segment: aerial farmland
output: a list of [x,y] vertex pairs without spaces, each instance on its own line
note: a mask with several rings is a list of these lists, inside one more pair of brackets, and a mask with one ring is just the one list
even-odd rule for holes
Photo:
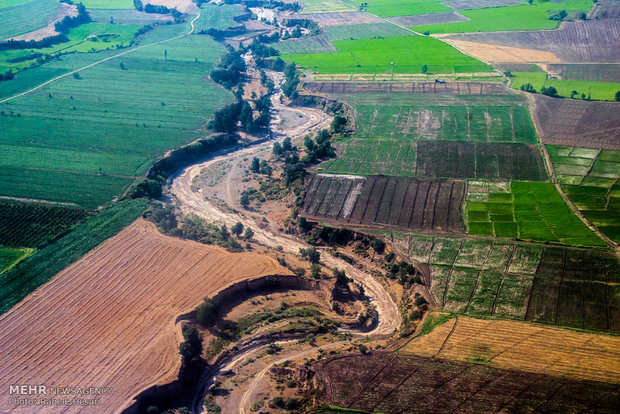
[[0,3],[0,407],[2,413],[241,413],[616,413],[620,399],[620,0],[7,0]]

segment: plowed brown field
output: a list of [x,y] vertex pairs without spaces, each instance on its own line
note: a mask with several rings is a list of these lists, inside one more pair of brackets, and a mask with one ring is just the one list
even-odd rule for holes
[[519,322],[496,320],[483,320],[466,317],[459,317],[448,321],[435,329],[429,334],[413,340],[404,347],[401,351],[424,356],[433,356],[454,360],[483,362],[498,368],[512,369],[558,376],[564,376],[586,380],[620,383],[620,337],[576,332],[567,330],[540,326]]
[[[177,317],[191,310],[204,298],[239,280],[256,278],[268,275],[289,274],[287,270],[268,257],[251,253],[231,254],[219,248],[164,236],[148,221],[139,220],[59,274],[0,318],[0,412],[100,412],[110,413],[117,412],[130,403],[133,396],[150,385],[167,383],[175,379],[180,365],[178,349],[181,338]],[[9,386],[17,384],[40,384],[50,387],[112,387],[111,395],[102,395],[97,407],[41,407],[16,407],[9,404]],[[28,398],[57,397],[49,395],[29,395]]]

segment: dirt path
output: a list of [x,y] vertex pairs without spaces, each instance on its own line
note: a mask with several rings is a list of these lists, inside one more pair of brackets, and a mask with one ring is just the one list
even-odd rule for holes
[[198,14],[190,22],[190,30],[186,33],[156,42],[136,47],[117,54],[100,60],[80,68],[58,76],[24,92],[2,99],[0,99],[0,104],[28,94],[56,81],[108,61],[144,48],[168,42],[192,34],[195,29],[194,24],[196,20],[201,16],[199,11]]

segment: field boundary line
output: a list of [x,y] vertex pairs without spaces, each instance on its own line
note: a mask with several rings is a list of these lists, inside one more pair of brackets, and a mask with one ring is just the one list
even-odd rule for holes
[[366,383],[362,388],[362,390],[353,398],[351,402],[347,404],[347,408],[351,408],[351,407],[361,396],[367,390],[369,386],[371,386],[373,381],[389,366],[397,359],[396,356],[394,356],[384,364]]
[[496,308],[497,300],[498,298],[504,283],[505,279],[508,274],[513,261],[514,261],[514,257],[516,252],[517,245],[515,243],[512,247],[512,251],[501,280],[497,290],[491,310],[491,311],[490,315],[493,316],[495,312]]
[[492,242],[490,246],[489,251],[487,254],[487,256],[481,266],[478,272],[476,280],[471,292],[468,302],[465,308],[464,313],[467,313],[469,307],[476,292],[478,285],[479,285],[481,276],[483,271],[484,271],[492,252],[494,246],[494,242]]
[[567,251],[564,251],[563,264],[562,268],[562,272],[558,286],[558,296],[555,309],[554,324],[554,325],[558,325],[560,305],[561,299],[561,291],[563,283],[563,281],[566,270],[568,259],[568,255]]
[[535,384],[539,382],[547,376],[543,374],[535,380],[522,389],[506,402],[499,407],[498,408],[494,413],[498,413],[502,412],[504,408],[508,407],[512,402],[516,400],[522,395],[526,392]]
[[459,409],[468,401],[473,397],[478,394],[481,390],[493,383],[497,381],[507,375],[507,373],[500,373],[500,374],[493,378],[486,381],[480,385],[477,389],[473,391],[454,408],[451,412],[451,414],[457,413]]
[[56,81],[108,61],[135,51],[148,47],[164,43],[184,37],[193,33],[194,29],[194,23],[200,16],[200,10],[193,20],[190,21],[190,30],[186,33],[172,37],[173,38],[166,39],[145,45],[138,46],[109,57],[100,60],[58,76],[47,81],[33,88],[15,95],[0,100],[0,104],[4,103],[22,96],[24,96]]
[[442,302],[441,309],[445,308],[445,303],[447,292],[449,288],[450,278],[451,280],[451,275],[453,271],[457,261],[462,249],[464,243],[464,239],[461,239],[460,245],[458,250],[453,261],[446,280],[445,288],[444,292],[442,296]]

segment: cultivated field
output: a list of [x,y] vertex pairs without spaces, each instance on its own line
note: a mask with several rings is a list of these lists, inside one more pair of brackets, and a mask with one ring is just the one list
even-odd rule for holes
[[[586,81],[609,82],[620,82],[620,64],[547,64],[547,69],[561,78],[565,80],[579,80]],[[620,5],[620,1],[616,3]]]
[[32,254],[32,249],[20,249],[4,247],[0,246],[0,275],[16,265],[20,261]]
[[319,169],[325,172],[343,174],[376,175],[428,178],[457,178],[542,181],[548,179],[537,146],[520,144],[479,143],[444,141],[420,141],[389,139],[364,139],[350,139],[340,144],[342,148],[338,158],[321,163]]
[[390,21],[402,26],[413,26],[460,22],[469,20],[467,18],[455,12],[448,12],[444,13],[423,14],[393,17],[388,19]]
[[198,32],[212,28],[218,30],[224,30],[230,27],[236,27],[240,25],[232,19],[239,15],[243,12],[244,8],[241,4],[233,4],[229,5],[225,4],[218,5],[210,4],[206,4],[201,7],[201,14],[199,19],[194,24],[195,30]]
[[317,13],[315,14],[305,13],[306,9],[304,7],[304,14],[298,17],[313,20],[321,27],[356,25],[375,23],[381,23],[382,20],[370,14],[357,11],[338,12],[330,13]]
[[464,413],[529,412],[538,410],[544,412],[564,412],[595,411],[603,413],[613,413],[620,397],[617,385],[582,381],[502,369],[481,365],[416,356],[375,351],[370,356],[361,354],[338,356],[313,364],[312,369],[316,374],[319,404],[390,414],[403,413],[455,412]]
[[588,18],[593,19],[605,19],[620,18],[620,2],[613,0],[602,0],[594,4],[592,9],[590,13],[588,13]]
[[[0,195],[76,203],[87,208],[94,208],[108,201],[121,192],[148,168],[151,163],[167,150],[205,135],[202,129],[214,110],[229,100],[229,93],[205,78],[223,51],[223,46],[206,36],[196,35],[141,49],[117,59],[113,59],[80,72],[79,78],[69,76],[29,94],[3,104],[0,128],[4,133],[0,150],[4,155],[0,163]],[[75,54],[45,65],[39,73],[45,77],[93,62],[93,54]],[[141,39],[144,44],[168,38],[185,30],[179,25],[159,26]],[[0,83],[0,95],[6,95],[5,89],[25,89],[29,81],[18,76],[15,80]],[[105,51],[100,58],[109,55]]]
[[313,72],[326,73],[422,73],[425,64],[429,73],[445,73],[490,72],[491,68],[444,43],[433,38],[421,36],[409,36],[392,38],[351,40],[341,40],[333,42],[338,51],[334,53],[283,54],[282,59],[289,61],[293,61]]
[[[550,30],[509,33],[476,33],[448,36],[446,40],[454,39],[487,44],[537,50],[551,53],[563,63],[620,63],[620,58],[616,45],[620,43],[620,20],[607,19],[588,21],[566,22],[557,30]],[[506,14],[506,18],[518,20],[516,16]]]
[[618,117],[618,104],[613,103],[591,102],[563,99],[556,99],[534,94],[535,106],[532,112],[534,120],[537,124],[541,140],[545,144],[565,146],[620,150],[620,117]]
[[331,13],[344,12],[355,11],[358,9],[351,5],[349,1],[345,0],[302,0],[303,6],[304,6],[301,13],[303,14],[326,13]]
[[410,27],[414,30],[420,33],[428,31],[433,34],[454,33],[485,32],[548,29],[554,29],[558,26],[558,22],[549,19],[547,4],[559,9],[563,7],[558,4],[550,3],[543,3],[541,4],[521,4],[512,6],[502,7],[483,8],[470,10],[463,10],[458,13],[462,15],[469,20],[453,23],[430,24]]
[[141,200],[132,200],[116,203],[111,207],[96,214],[77,226],[65,236],[41,249],[4,274],[0,288],[0,314],[5,312],[50,279],[59,272],[66,268],[94,248],[140,217],[147,208],[147,204]]
[[474,42],[467,40],[452,38],[443,38],[443,40],[473,57],[485,62],[501,64],[510,63],[537,63],[560,62],[562,61],[551,52],[517,47],[502,46],[493,44]]
[[497,368],[518,370],[577,379],[616,383],[620,383],[620,337],[577,332],[519,322],[495,320],[483,320],[460,316],[456,319],[451,319],[428,334],[410,341],[401,351],[422,356],[434,356],[447,359],[483,363]]
[[602,252],[528,244],[517,244],[498,241],[412,235],[403,235],[396,238],[397,245],[404,251],[408,251],[411,259],[430,265],[431,279],[431,289],[441,309],[456,312],[485,317],[490,316],[601,331],[620,332],[620,299],[616,293],[616,287],[620,279],[620,262],[612,255]]
[[34,247],[39,248],[66,232],[86,218],[86,212],[82,209],[76,207],[37,203],[26,203],[0,200],[0,245],[15,247]]
[[553,86],[557,91],[558,97],[570,97],[575,98],[614,101],[616,92],[620,91],[620,83],[591,81],[577,80],[568,80],[550,79],[546,73],[538,72],[511,72],[511,87],[515,89],[519,89],[524,85],[529,83],[536,91],[540,91],[544,87],[548,87]]
[[562,184],[562,189],[579,210],[595,225],[605,234],[616,242],[620,242],[620,186],[617,182],[620,178],[620,151],[590,149],[582,148],[547,146],[547,150],[549,154],[557,180]]
[[472,234],[484,235],[542,242],[549,242],[580,246],[604,246],[604,242],[580,221],[564,202],[551,183],[536,183],[518,182],[493,184],[495,183],[471,183],[468,187],[467,202],[466,206],[468,231]]
[[111,19],[117,24],[150,24],[154,22],[164,22],[173,21],[173,17],[169,15],[141,12],[134,9],[90,9],[89,14],[94,22],[105,23],[109,23]]
[[398,26],[388,23],[380,22],[378,23],[361,24],[342,26],[333,26],[324,28],[325,35],[332,41],[337,40],[365,39],[374,38],[385,38],[398,37],[413,36],[414,34],[407,30]]
[[[112,394],[101,396],[99,412],[117,412],[129,404],[132,397],[150,385],[167,383],[176,379],[181,362],[179,355],[180,328],[176,317],[191,310],[204,298],[237,281],[265,276],[290,273],[271,259],[254,253],[230,254],[221,249],[161,235],[151,223],[139,220],[59,274],[36,292],[0,318],[0,366],[3,397],[0,406],[3,412],[20,412],[7,404],[9,384],[22,383],[41,383],[51,386],[83,385],[114,388]],[[38,407],[37,412],[57,412],[57,407]],[[87,408],[74,407],[67,412],[89,411]]]
[[[90,9],[130,9],[134,8],[134,2],[131,0],[82,0],[83,5]],[[143,3],[151,3],[150,1],[146,1]]]
[[33,31],[46,26],[49,20],[53,20],[57,10],[61,7],[59,0],[36,0],[29,2],[10,2],[6,6],[4,1],[0,7],[0,40],[6,39]]
[[337,94],[391,94],[395,93],[412,94],[434,94],[477,95],[500,95],[509,93],[508,89],[500,83],[468,82],[463,81],[459,82],[444,82],[440,83],[432,81],[422,82],[374,82],[370,83],[366,82],[322,82],[316,81],[304,83],[304,89],[308,91],[316,93]]
[[445,3],[446,5],[455,10],[460,10],[475,9],[496,7],[516,5],[520,5],[524,3],[518,0],[451,0]]
[[442,232],[464,232],[461,207],[465,193],[465,183],[458,181],[437,181],[378,177],[340,176],[317,174],[307,181],[305,202],[301,213],[306,217],[320,221],[329,221],[341,224],[354,224],[384,227],[394,227],[415,230],[430,230]]
[[424,14],[447,12],[451,12],[453,10],[440,2],[442,0],[401,0],[397,1],[389,0],[376,0],[371,2],[367,2],[363,0],[351,0],[350,2],[359,7],[362,3],[366,4],[365,11],[383,17],[388,17],[409,15]]

